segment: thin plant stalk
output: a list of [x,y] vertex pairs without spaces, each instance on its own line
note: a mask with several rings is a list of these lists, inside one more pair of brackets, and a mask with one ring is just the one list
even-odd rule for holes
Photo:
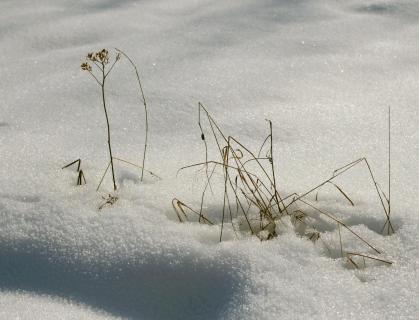
[[277,189],[275,171],[274,167],[273,154],[273,138],[272,121],[268,120],[269,121],[270,135],[269,133],[270,141],[270,160],[269,160],[271,164],[272,176],[273,183],[274,195],[276,202],[278,205],[279,210],[281,211],[281,209],[279,208],[279,204],[280,202],[283,206],[286,213],[288,214],[287,210],[282,200],[281,195],[280,197],[278,193]]
[[[381,259],[367,255],[359,253],[349,252],[346,253],[348,257],[355,256],[357,256],[373,260],[377,261],[382,262],[389,265],[393,264],[393,262],[387,260]],[[364,266],[365,264],[365,259],[364,261]]]
[[[117,189],[115,177],[115,172],[113,162],[113,158],[111,144],[111,139],[110,126],[108,114],[106,104],[105,92],[105,88],[106,80],[108,76],[113,69],[115,65],[120,58],[120,54],[118,53],[115,58],[111,66],[107,69],[106,67],[109,63],[109,58],[108,51],[105,49],[100,50],[102,51],[89,53],[86,58],[86,62],[81,64],[81,69],[87,71],[95,80],[101,88],[102,100],[106,121],[107,129],[107,138],[109,153],[110,163],[112,174],[113,188],[115,192]],[[92,65],[99,69],[101,76],[101,82],[99,79],[93,72]]]
[[105,76],[105,66],[103,62],[101,63],[102,75],[102,81],[101,85],[102,97],[103,106],[105,114],[107,126],[108,147],[109,151],[111,169],[113,185],[114,190],[118,190],[116,185],[114,168],[112,151],[111,144],[111,139],[110,128],[109,119],[106,106],[105,93],[105,82],[107,74]]
[[78,159],[68,164],[61,168],[63,169],[67,168],[77,163],[78,164],[77,167],[77,171],[80,171],[81,163],[81,159]]
[[[380,191],[380,187],[375,178],[369,163],[367,159],[365,158],[360,158],[340,168],[335,170],[330,178],[324,181],[303,194],[293,199],[293,201],[287,206],[289,206],[296,201],[301,199],[316,190],[317,190],[326,184],[329,183],[336,178],[357,165],[364,162],[368,170],[371,179],[374,185],[385,215],[386,217],[386,223],[383,228],[384,229],[387,223],[389,225],[388,227],[391,232],[394,232],[394,229],[392,225],[388,211],[384,203],[384,201]],[[340,190],[343,195],[349,200],[345,193]]]
[[316,207],[304,200],[300,199],[298,199],[299,201],[303,203],[334,221],[346,229],[363,242],[369,247],[375,251],[376,253],[380,254],[381,252],[369,243],[359,235],[355,232],[347,225],[329,213],[325,212],[324,210],[320,210],[320,209]]
[[141,175],[140,180],[143,181],[145,166],[146,155],[148,144],[148,134],[149,130],[148,117],[148,113],[147,104],[142,84],[138,69],[134,62],[131,59],[126,53],[119,49],[115,48],[115,49],[125,57],[127,58],[127,59],[134,69],[139,86],[145,113],[145,138],[143,155],[142,162],[141,171]]
[[341,232],[341,228],[339,223],[337,223],[338,229],[339,238],[340,244],[341,257],[343,257],[343,248],[342,241]]
[[387,233],[390,234],[390,229],[394,230],[390,223],[391,207],[391,110],[389,106],[388,111],[388,199],[386,199],[388,204],[388,219],[384,225],[383,228],[383,232],[387,224]]

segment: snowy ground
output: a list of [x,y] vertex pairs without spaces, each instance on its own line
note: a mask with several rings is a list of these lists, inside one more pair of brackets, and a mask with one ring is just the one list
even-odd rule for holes
[[[419,4],[415,1],[308,1],[263,0],[257,1],[129,1],[63,1],[0,1],[0,178],[0,319],[416,319],[419,312],[419,247],[418,174]],[[360,270],[350,269],[344,259],[334,259],[322,248],[288,230],[272,241],[260,242],[257,238],[243,235],[241,241],[230,237],[219,244],[219,227],[178,223],[170,204],[175,196],[195,206],[199,204],[203,175],[192,170],[176,175],[181,166],[205,160],[197,120],[197,101],[203,102],[224,130],[255,148],[267,135],[266,117],[274,122],[275,158],[280,188],[282,193],[302,192],[329,177],[333,169],[364,156],[368,158],[379,181],[386,189],[387,169],[387,107],[392,107],[392,212],[396,235],[383,237],[378,232],[385,220],[364,169],[360,167],[341,181],[358,205],[350,209],[343,198],[330,188],[320,193],[320,206],[345,217],[345,221],[383,251],[382,257],[394,262],[392,266],[379,265]],[[119,200],[113,207],[98,211],[102,195],[94,190],[107,163],[106,129],[97,85],[79,66],[87,52],[116,46],[127,52],[140,66],[150,111],[150,142],[147,167],[163,178],[139,183],[137,171],[118,164]],[[139,164],[141,158],[144,127],[142,108],[138,103],[134,74],[123,60],[110,78],[108,95],[115,155]],[[88,185],[75,187],[75,171],[60,169],[63,165],[80,157]],[[325,226],[324,239],[336,237],[336,228]],[[219,217],[221,204],[213,199],[209,210]],[[111,191],[110,179],[104,185]]]

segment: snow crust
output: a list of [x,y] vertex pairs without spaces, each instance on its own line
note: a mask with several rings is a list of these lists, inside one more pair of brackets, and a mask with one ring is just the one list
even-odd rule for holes
[[[0,319],[416,319],[419,312],[419,217],[417,195],[419,185],[418,160],[419,149],[418,78],[419,4],[415,1],[309,1],[250,0],[244,1],[110,1],[1,1],[0,6],[0,237]],[[170,201],[175,197],[195,206],[199,205],[204,175],[194,170],[176,174],[180,167],[205,160],[198,124],[198,100],[204,104],[225,131],[256,149],[267,134],[266,118],[274,123],[275,158],[281,193],[303,192],[330,176],[333,170],[360,157],[368,158],[379,181],[385,188],[387,179],[387,107],[392,107],[392,214],[397,233],[384,237],[378,234],[385,220],[364,168],[359,167],[339,181],[354,198],[356,205],[353,209],[331,188],[320,192],[319,206],[339,215],[384,252],[384,258],[394,262],[392,266],[378,265],[360,270],[349,268],[346,262],[286,228],[275,240],[264,242],[244,234],[238,241],[230,230],[226,232],[226,241],[219,243],[219,227],[177,222]],[[86,52],[115,47],[123,49],[139,65],[150,112],[150,135],[147,168],[161,176],[161,181],[149,177],[141,184],[136,170],[119,163],[117,167],[119,201],[113,206],[97,210],[112,186],[107,178],[100,194],[95,189],[107,164],[106,128],[97,85],[79,68]],[[134,73],[123,60],[109,79],[108,96],[114,151],[117,156],[140,164],[144,134],[144,114],[138,99]],[[76,171],[60,167],[80,157],[88,185],[75,187]],[[215,217],[220,216],[221,203],[213,197],[206,208]],[[325,222],[324,239],[337,239],[337,229]],[[344,234],[345,245],[356,248],[360,244]]]

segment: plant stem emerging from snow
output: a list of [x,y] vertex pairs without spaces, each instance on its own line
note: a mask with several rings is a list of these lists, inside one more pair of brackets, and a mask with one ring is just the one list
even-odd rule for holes
[[105,92],[105,82],[106,78],[105,71],[105,66],[103,62],[102,63],[102,81],[101,85],[102,97],[103,105],[106,119],[107,127],[108,146],[110,159],[112,176],[113,186],[114,190],[117,190],[117,186],[116,186],[114,169],[113,160],[112,150],[111,145],[111,141],[110,128],[109,119],[106,107]]
[[[81,69],[89,72],[89,73],[95,80],[101,88],[103,106],[106,119],[107,129],[107,137],[110,161],[111,171],[112,173],[113,189],[117,190],[115,178],[115,174],[113,162],[113,158],[111,144],[111,139],[109,119],[106,106],[105,91],[105,83],[107,77],[113,69],[115,65],[120,58],[120,53],[117,54],[114,61],[108,69],[106,67],[109,63],[109,57],[107,49],[103,49],[98,52],[89,53],[86,58],[86,62],[81,64]],[[92,65],[96,67],[99,71],[101,75],[101,82],[98,78],[93,72]]]
[[148,115],[147,104],[142,85],[138,69],[134,62],[131,59],[128,55],[119,49],[115,48],[116,51],[121,54],[127,59],[134,69],[139,86],[143,104],[144,105],[145,115],[145,138],[143,156],[141,170],[141,176],[140,180],[143,181],[143,179],[145,168],[145,162],[148,143]]

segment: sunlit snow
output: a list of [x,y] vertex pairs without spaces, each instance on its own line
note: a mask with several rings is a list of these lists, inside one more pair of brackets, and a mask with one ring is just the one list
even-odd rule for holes
[[[411,0],[324,0],[254,0],[234,1],[100,0],[68,1],[0,1],[0,319],[417,319],[419,312],[419,215],[418,206],[419,104],[419,2]],[[183,166],[206,160],[198,126],[198,102],[202,102],[224,130],[257,150],[269,131],[265,119],[273,121],[276,168],[279,188],[283,194],[302,193],[329,177],[334,170],[358,158],[367,157],[382,188],[387,191],[388,169],[388,110],[391,106],[391,198],[395,235],[383,236],[379,232],[385,220],[365,167],[355,169],[340,181],[356,204],[353,208],[331,187],[318,193],[319,206],[344,217],[346,222],[382,250],[384,258],[394,262],[391,266],[380,264],[361,269],[350,268],[346,260],[288,229],[272,240],[264,241],[243,233],[238,239],[227,229],[224,242],[219,243],[220,227],[178,222],[170,201],[176,197],[195,207],[199,206],[205,175],[197,169],[176,172]],[[89,51],[123,49],[139,66],[150,115],[150,136],[146,167],[160,176],[160,180],[148,176],[140,183],[137,169],[120,163],[116,164],[119,201],[99,211],[98,207],[112,190],[109,175],[98,193],[95,189],[108,162],[106,126],[98,85],[79,67]],[[129,65],[121,60],[108,80],[107,95],[114,154],[133,163],[141,164],[144,136],[144,111],[139,100],[135,75]],[[80,157],[87,184],[77,187],[75,168],[61,169],[64,165]],[[222,205],[220,198],[210,196],[205,209],[219,219]],[[336,239],[337,227],[325,223],[322,230],[325,241]]]

